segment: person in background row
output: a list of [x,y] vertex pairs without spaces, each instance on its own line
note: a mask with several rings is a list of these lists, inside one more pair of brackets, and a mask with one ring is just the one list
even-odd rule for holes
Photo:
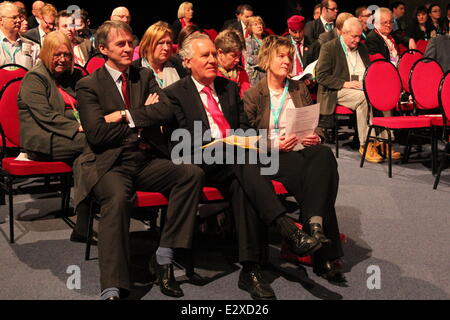
[[22,20],[21,25],[19,31],[19,35],[22,36],[29,30],[28,22],[26,18],[26,12],[25,10],[20,8],[19,10],[19,14],[21,15]]
[[64,161],[71,163],[81,154],[86,143],[85,135],[77,114],[77,101],[75,91],[75,84],[83,77],[79,70],[74,69],[73,50],[70,39],[63,32],[55,31],[47,35],[40,53],[41,61],[28,72],[23,79],[18,98],[21,145],[30,159],[40,161]]
[[139,45],[139,54],[141,58],[132,62],[135,67],[140,67],[149,68],[152,72],[160,88],[164,88],[170,85],[186,75],[186,71],[173,56],[172,46],[173,44],[172,31],[167,22],[159,21],[149,27],[146,31]]
[[251,6],[247,4],[242,4],[237,7],[236,12],[236,19],[228,20],[224,23],[222,30],[227,29],[233,29],[238,31],[244,38],[244,40],[248,38],[249,36],[248,30],[247,27],[247,22],[248,18],[252,17],[254,12],[252,6]]
[[406,5],[404,2],[400,1],[395,1],[391,4],[391,8],[393,15],[393,32],[397,32],[401,33],[406,32],[408,25],[404,17],[406,10]]
[[181,30],[185,27],[193,24],[193,17],[194,13],[193,4],[190,2],[186,1],[182,3],[181,3],[178,10],[177,15],[177,20],[174,21],[171,28],[172,28],[173,36],[174,39],[178,39],[178,36]]
[[73,13],[69,13],[67,10],[63,10],[58,13],[56,20],[56,26],[57,30],[61,31],[67,35],[71,42],[73,47],[74,55],[74,63],[84,67],[91,55],[92,49],[92,45],[90,40],[79,37],[76,30],[76,25]]
[[316,20],[320,18],[321,12],[321,3],[317,4],[316,4],[313,10],[313,20]]
[[433,2],[428,9],[428,14],[430,22],[434,27],[436,31],[436,33],[440,35],[443,34],[447,33],[447,30],[448,26],[446,26],[444,21],[441,17],[441,9],[439,5],[434,3]]
[[88,40],[91,41],[92,46],[95,47],[95,34],[96,30],[90,28],[91,21],[90,20],[88,12],[84,9],[79,10],[79,14],[75,16],[75,21],[76,29],[78,36]]
[[421,6],[416,9],[415,15],[412,21],[408,27],[407,34],[409,37],[413,38],[416,42],[420,40],[428,40],[432,38],[432,37],[436,37],[437,33],[435,28],[430,22],[427,13],[427,9],[423,6]]
[[332,0],[322,0],[321,5],[321,14],[319,19],[307,22],[304,29],[305,37],[310,43],[314,43],[318,38],[321,33],[325,32],[329,32],[333,30],[334,26],[334,21],[336,17],[339,10],[336,2]]
[[362,38],[361,40],[365,41],[367,37],[368,32],[370,31],[368,27],[368,21],[369,19],[372,15],[373,14],[369,11],[367,6],[360,6],[362,7],[358,7],[355,11],[355,17],[357,17],[360,21],[362,23],[363,29]]
[[11,64],[18,64],[28,69],[34,66],[37,62],[39,57],[40,49],[39,45],[27,39],[23,38],[20,34],[20,29],[22,25],[23,17],[20,13],[18,7],[9,2],[5,1],[5,2],[0,3],[0,40],[1,44],[0,49],[0,65]]
[[232,29],[226,29],[218,34],[214,42],[217,50],[218,69],[218,73],[217,75],[235,82],[238,86],[240,90],[240,96],[242,97],[246,90],[250,88],[249,78],[244,68],[240,65],[241,57],[243,50],[243,42],[241,34],[237,31]]
[[248,90],[244,96],[244,108],[250,123],[256,130],[265,129],[269,131],[269,139],[273,148],[279,148],[279,169],[277,173],[267,177],[281,182],[294,197],[300,206],[301,217],[300,221],[304,226],[303,230],[323,244],[322,248],[313,253],[313,269],[315,273],[334,283],[346,283],[343,273],[341,259],[343,255],[340,239],[335,207],[335,203],[338,189],[339,179],[336,160],[330,148],[321,144],[322,129],[318,128],[312,133],[300,138],[294,134],[288,135],[286,131],[288,109],[301,108],[313,104],[308,89],[303,81],[289,80],[288,76],[292,73],[295,52],[295,48],[291,41],[283,37],[277,36],[269,36],[264,42],[260,52],[259,59],[261,67],[266,71],[267,76],[254,87]]
[[257,16],[253,16],[247,19],[247,26],[249,37],[245,39],[245,49],[244,53],[245,69],[249,77],[251,86],[256,85],[264,76],[263,70],[258,67],[258,56],[259,50],[262,45],[264,34],[264,23],[261,17]]
[[[112,21],[121,21],[129,25],[130,25],[131,21],[131,14],[128,8],[124,7],[117,7],[112,11],[110,19]],[[136,47],[139,43],[139,38],[135,35],[133,35],[133,46]]]
[[32,5],[32,14],[27,18],[28,24],[29,29],[32,29],[38,27],[39,25],[38,19],[40,18],[40,10],[45,4],[45,2],[41,1],[34,1]]
[[424,55],[426,57],[432,58],[438,61],[442,68],[444,72],[450,71],[450,34],[446,34],[444,35],[440,35],[434,38],[431,38],[426,48]]
[[52,32],[55,28],[55,22],[57,14],[57,10],[53,5],[49,4],[45,4],[40,10],[39,18],[37,18],[39,22],[39,26],[31,29],[23,36],[37,43],[42,46],[45,37],[48,33]]

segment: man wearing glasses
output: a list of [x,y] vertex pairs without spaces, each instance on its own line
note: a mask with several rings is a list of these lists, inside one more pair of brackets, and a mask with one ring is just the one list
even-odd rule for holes
[[40,49],[38,45],[26,39],[22,38],[19,34],[21,23],[23,21],[23,17],[19,12],[19,8],[10,2],[5,1],[0,4],[0,66],[7,64],[18,64],[23,66],[28,69],[34,66],[39,56]]
[[305,25],[304,34],[305,32],[305,37],[311,44],[318,39],[320,34],[324,32],[331,32],[334,28],[334,22],[336,18],[337,14],[339,10],[336,2],[331,0],[322,0],[321,5],[322,5],[321,14],[320,18],[309,22]]
[[[131,19],[131,15],[129,9],[125,7],[117,7],[112,11],[110,19],[112,21],[121,21],[129,25],[130,25]],[[136,47],[139,45],[139,39],[137,36],[133,34],[133,46]]]
[[33,41],[43,46],[44,37],[49,33],[55,29],[55,20],[57,15],[57,11],[55,7],[51,4],[47,4],[40,9],[40,17],[37,18],[39,22],[39,26],[35,28],[29,30],[24,36],[28,39]]

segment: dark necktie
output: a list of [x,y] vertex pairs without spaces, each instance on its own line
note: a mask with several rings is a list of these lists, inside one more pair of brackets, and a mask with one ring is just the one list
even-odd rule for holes
[[222,137],[226,137],[226,130],[231,128],[228,122],[219,108],[217,101],[213,97],[211,88],[207,86],[205,86],[201,91],[207,95],[207,110],[211,115],[214,121],[217,125],[219,129],[222,134]]
[[128,76],[126,73],[122,73],[121,76],[121,82],[122,80],[121,87],[122,93],[125,105],[125,108],[128,109],[130,108],[130,103],[128,87],[127,79],[128,81]]

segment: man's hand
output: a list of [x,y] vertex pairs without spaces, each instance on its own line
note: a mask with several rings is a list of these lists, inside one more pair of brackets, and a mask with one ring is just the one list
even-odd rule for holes
[[360,81],[347,81],[349,82],[344,82],[343,88],[352,89],[362,89],[362,82]]
[[105,121],[108,123],[118,123],[122,121],[121,112],[122,111],[116,111],[112,113],[105,116],[104,117]]
[[84,130],[81,125],[80,125],[78,129],[78,132],[84,132]]
[[412,37],[409,41],[409,49],[417,49],[417,46],[415,41]]
[[293,134],[289,136],[280,136],[279,139],[279,150],[282,152],[287,152],[292,151],[297,144],[298,143],[298,139],[296,135],[294,134]]
[[148,97],[145,103],[145,107],[146,106],[160,102],[159,101],[159,95],[156,93],[151,93]]
[[319,136],[315,133],[314,134],[307,136],[304,137],[301,142],[304,146],[312,146],[320,144],[321,140]]

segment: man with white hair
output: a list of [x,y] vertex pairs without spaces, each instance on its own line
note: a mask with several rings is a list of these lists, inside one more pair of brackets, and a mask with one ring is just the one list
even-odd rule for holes
[[[123,7],[118,7],[113,10],[111,14],[110,20],[113,21],[121,21],[129,25],[130,25],[131,20],[131,16],[130,12],[128,8],[121,6]],[[139,45],[139,38],[135,35],[133,33],[133,46],[135,47]]]
[[[333,115],[336,105],[343,105],[351,109],[356,111],[356,115],[360,146],[359,152],[363,155],[363,149],[368,132],[367,118],[368,110],[368,104],[363,89],[362,82],[365,71],[370,63],[368,49],[364,44],[360,43],[363,27],[360,21],[357,18],[353,17],[346,20],[344,23],[341,36],[330,41],[324,44],[321,49],[316,74],[317,80],[319,84],[318,95],[318,99],[321,105],[321,115],[326,117]],[[383,159],[378,152],[374,143],[370,141],[366,155],[366,161],[377,163],[382,161]],[[400,153],[392,151],[393,159],[399,159]]]
[[21,23],[23,19],[23,15],[20,15],[19,8],[12,3],[7,1],[0,3],[0,40],[1,44],[0,49],[0,65],[10,64],[12,63],[21,65],[28,69],[35,65],[39,57],[40,47],[36,44],[29,40],[21,37],[19,34]]
[[367,35],[366,44],[369,50],[369,54],[373,55],[380,54],[386,59],[392,62],[396,67],[399,60],[400,53],[399,43],[410,49],[416,49],[416,44],[413,38],[411,38],[404,36],[397,32],[393,33],[393,15],[390,9],[386,8],[379,8],[375,14],[375,29],[373,30]]
[[32,15],[29,16],[27,20],[29,29],[35,28],[39,26],[39,23],[37,19],[40,18],[40,10],[45,4],[45,2],[41,1],[34,1],[32,5]]

